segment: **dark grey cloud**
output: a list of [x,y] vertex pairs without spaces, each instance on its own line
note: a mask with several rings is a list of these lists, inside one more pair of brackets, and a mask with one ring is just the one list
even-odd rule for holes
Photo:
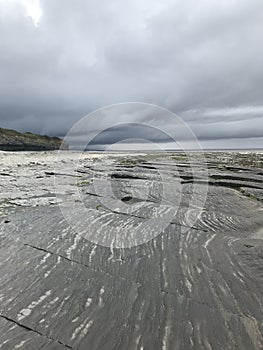
[[[165,0],[161,2],[156,0],[101,1],[69,0],[0,0],[0,125],[5,127],[54,135],[65,135],[70,127],[84,115],[105,105],[130,101],[138,101],[157,104],[167,108],[178,114],[190,125],[204,146],[233,147],[261,147],[263,138],[263,103],[262,99],[263,81],[263,47],[261,43],[263,39],[263,2],[258,0],[208,0],[194,1]],[[122,129],[122,136],[151,138],[145,130]],[[117,129],[109,135],[109,131],[104,133],[105,144],[121,138]],[[153,117],[142,114],[133,119],[126,117],[125,122],[144,122]],[[100,130],[104,123],[98,120]],[[156,119],[163,117],[157,112]]]
[[114,143],[123,142],[128,142],[133,144],[138,142],[139,138],[141,140],[148,141],[156,143],[161,143],[174,142],[175,140],[160,129],[144,125],[133,123],[128,123],[130,124],[125,124],[109,128],[99,133],[89,142],[89,146],[99,145],[103,144],[104,145],[110,145]]

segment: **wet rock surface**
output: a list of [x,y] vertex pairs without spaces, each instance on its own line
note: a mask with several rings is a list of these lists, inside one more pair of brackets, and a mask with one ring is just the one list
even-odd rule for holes
[[[40,153],[1,153],[1,176],[0,287],[0,349],[17,349],[78,349],[133,350],[186,349],[230,349],[263,349],[263,215],[262,197],[263,191],[263,153],[216,152],[206,154],[206,164],[196,156],[191,166],[186,156],[178,153],[125,155],[121,154],[97,154],[66,152],[57,157],[55,152]],[[159,233],[158,224],[150,225],[156,218],[162,221],[164,216],[175,209],[173,217]],[[146,241],[139,245],[133,245],[137,242],[134,233],[144,236]],[[131,242],[129,247],[120,248],[126,233],[125,241]],[[156,233],[148,240],[147,226]],[[113,242],[109,246],[96,244],[96,239],[100,242]],[[67,214],[77,224],[74,228],[67,219]],[[194,191],[196,200],[192,202]],[[83,205],[86,212],[82,216]]]

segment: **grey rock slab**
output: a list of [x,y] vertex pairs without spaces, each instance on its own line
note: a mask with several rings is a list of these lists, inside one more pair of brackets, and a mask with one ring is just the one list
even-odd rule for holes
[[[9,296],[2,307],[2,315],[51,339],[57,340],[62,344],[83,349],[99,335],[98,347],[106,341],[111,345],[112,350],[118,341],[118,334],[122,332],[125,323],[132,309],[133,302],[136,298],[138,286],[134,282],[111,276],[76,263],[38,250],[28,246],[24,246],[17,256],[17,262],[14,258],[2,268],[4,279],[1,289],[2,294]],[[23,253],[27,256],[27,264],[21,264],[20,258]],[[15,271],[10,271],[11,265],[16,266]]]
[[70,348],[55,341],[49,339],[43,336],[36,332],[19,325],[12,321],[8,320],[0,315],[0,327],[1,331],[0,336],[0,349],[3,350],[16,350],[14,349],[25,350],[31,349],[38,350],[66,350]]
[[[204,165],[197,156],[191,167],[184,155],[179,153],[132,155],[81,155],[68,152],[58,162],[54,156],[33,154],[2,156],[6,164],[1,167],[1,172],[12,176],[1,176],[4,184],[1,188],[0,206],[5,215],[0,221],[0,338],[3,349],[14,349],[19,346],[28,350],[62,348],[104,350],[190,350],[213,349],[258,350],[263,348],[263,302],[262,298],[263,278],[262,264],[263,250],[263,218],[260,197],[262,185],[262,153],[207,153],[208,180]],[[145,238],[149,232],[153,234],[150,240],[136,246],[115,248],[116,238],[134,243],[134,231]],[[162,230],[154,220],[157,215],[161,223],[167,213],[175,208],[179,209]],[[54,189],[54,175],[45,176],[44,172],[59,174]],[[54,204],[54,193],[59,193],[60,205]],[[98,245],[94,242],[101,239],[109,245]]]

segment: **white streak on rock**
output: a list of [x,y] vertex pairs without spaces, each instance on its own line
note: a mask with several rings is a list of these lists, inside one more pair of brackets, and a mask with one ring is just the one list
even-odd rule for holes
[[26,308],[21,310],[17,317],[18,321],[20,321],[31,314],[32,310],[37,306],[41,304],[45,299],[51,295],[51,289],[44,294],[44,295],[40,297],[38,301],[34,301]]

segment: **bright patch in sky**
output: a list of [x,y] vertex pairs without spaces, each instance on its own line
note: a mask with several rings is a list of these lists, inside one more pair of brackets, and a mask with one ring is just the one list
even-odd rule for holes
[[23,5],[27,8],[26,9],[28,16],[32,18],[33,21],[35,26],[38,26],[42,15],[42,9],[39,0],[22,0]]
[[25,9],[27,16],[31,18],[33,22],[36,27],[39,25],[41,17],[42,17],[42,10],[41,5],[39,0],[0,0],[0,3],[10,3],[11,1],[15,4],[18,3],[23,5]]

